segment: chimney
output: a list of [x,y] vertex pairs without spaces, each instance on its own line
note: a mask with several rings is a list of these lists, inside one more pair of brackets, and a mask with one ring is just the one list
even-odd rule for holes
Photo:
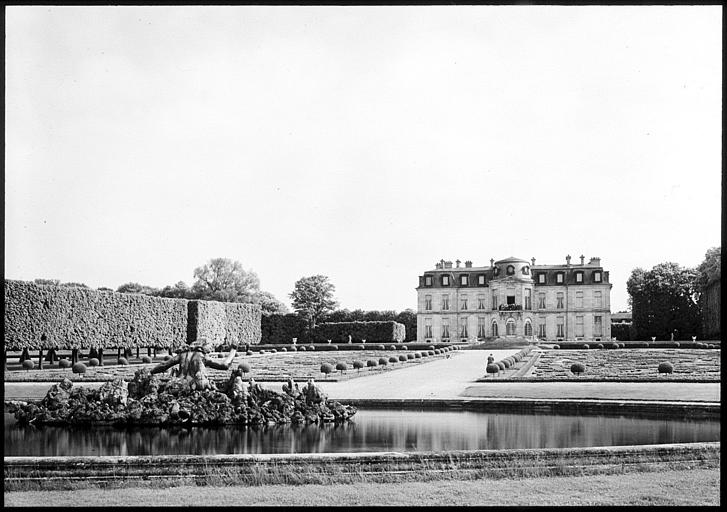
[[531,266],[535,266],[536,259],[533,256],[531,259]]
[[465,262],[465,268],[472,268],[472,261],[468,260],[466,261]]
[[492,267],[494,267],[494,259],[491,258],[490,260],[491,266]]
[[438,262],[435,264],[435,268],[437,269],[441,269],[442,268],[442,264]]
[[444,268],[447,269],[451,269],[452,267],[452,261],[445,261],[444,264]]
[[568,255],[566,257],[566,262],[569,267],[570,265],[570,263],[571,257],[572,256]]
[[579,264],[584,265],[584,260],[585,256],[583,255],[580,256],[581,263]]
[[600,257],[591,257],[589,263],[589,265],[600,266]]
[[460,268],[461,260],[457,259],[456,262],[456,268]]

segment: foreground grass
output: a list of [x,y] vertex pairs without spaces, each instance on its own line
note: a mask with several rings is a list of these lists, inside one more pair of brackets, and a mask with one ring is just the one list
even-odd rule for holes
[[211,487],[185,486],[166,488],[129,487],[124,489],[101,489],[95,488],[61,491],[4,492],[4,506],[53,506],[60,507],[83,506],[135,506],[152,503],[157,506],[268,506],[317,505],[321,506],[384,505],[404,506],[417,505],[500,505],[538,506],[557,505],[720,505],[720,469],[673,470],[613,475],[511,479],[450,480],[426,482],[339,484],[294,486],[288,485]]

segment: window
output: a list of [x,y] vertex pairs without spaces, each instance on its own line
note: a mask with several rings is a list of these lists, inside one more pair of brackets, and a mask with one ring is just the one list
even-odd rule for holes
[[576,302],[575,307],[578,308],[583,308],[583,295],[584,295],[582,291],[578,291],[577,293],[576,291],[576,298],[575,296]]
[[461,299],[461,305],[460,309],[463,310],[467,310],[468,308],[468,300],[467,296],[462,296]]
[[556,308],[559,309],[563,309],[564,307],[564,302],[563,304],[564,299],[564,295],[563,292],[558,292],[556,297],[557,301]]
[[597,283],[600,283],[602,279],[601,272],[599,271],[594,271],[593,274],[593,281]]
[[576,337],[580,337],[584,336],[584,317],[581,315],[577,316],[576,315],[575,335]]
[[556,275],[556,283],[561,284],[564,282],[564,275],[562,272],[558,272]]
[[530,271],[528,266],[524,266],[521,270],[522,274],[525,275],[529,275]]
[[594,336],[602,336],[602,317],[600,316],[594,316]]
[[478,338],[482,338],[486,337],[486,318],[484,317],[478,317]]
[[467,338],[468,336],[467,321],[467,317],[460,319],[460,337],[463,338]]
[[508,275],[514,275],[515,271],[515,267],[512,265],[508,265],[506,269],[507,276]]
[[564,337],[564,318],[562,317],[557,317],[557,332],[556,336],[559,337]]
[[524,335],[527,336],[532,336],[533,334],[532,329],[532,325],[530,321],[526,321],[525,325],[524,326]]
[[443,275],[442,278],[442,286],[448,286],[450,285],[449,276],[447,275]]
[[506,325],[506,335],[510,336],[515,335],[515,321],[511,318],[507,320]]
[[539,293],[538,296],[538,308],[541,309],[545,309],[546,307],[546,301],[545,303],[546,294],[544,293]]
[[583,272],[577,272],[575,273],[576,283],[583,283]]
[[432,338],[432,331],[431,318],[426,318],[425,321],[425,338]]
[[524,308],[527,310],[531,310],[531,298],[532,292],[530,289],[526,289],[525,292],[525,304]]
[[545,320],[543,319],[542,318],[538,326],[538,337],[542,338],[546,338],[546,327]]
[[442,338],[449,338],[449,319],[445,318],[442,321]]
[[425,286],[432,286],[432,276],[425,276]]
[[603,308],[602,293],[601,291],[595,291],[594,294],[594,308]]
[[485,285],[485,276],[484,274],[480,274],[479,276],[478,274],[478,285],[483,286]]
[[498,295],[494,294],[492,296],[492,309],[495,310],[497,309],[497,296]]
[[494,267],[494,275],[497,276],[499,275],[500,271],[499,267]]
[[478,295],[478,305],[477,309],[482,310],[483,310],[486,308],[485,303],[485,296],[483,295]]
[[513,295],[508,295],[506,298],[508,306],[509,305],[514,305],[515,303],[515,296]]
[[432,309],[432,299],[431,295],[426,295],[425,298],[425,310],[427,311],[431,311]]
[[538,283],[541,284],[545,284],[546,282],[546,275],[545,273],[542,273],[538,274]]
[[494,319],[491,325],[492,336],[495,337],[499,336],[498,330],[498,326],[495,320],[494,322]]
[[468,275],[461,275],[460,278],[460,286],[468,286]]
[[442,295],[442,310],[449,310],[449,295]]

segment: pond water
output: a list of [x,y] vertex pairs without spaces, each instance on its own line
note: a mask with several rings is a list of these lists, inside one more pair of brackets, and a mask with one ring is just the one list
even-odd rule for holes
[[4,456],[138,455],[305,453],[344,452],[478,450],[483,449],[552,448],[654,444],[720,441],[720,425],[718,420],[646,419],[621,416],[587,416],[548,414],[510,414],[469,411],[432,411],[360,409],[352,422],[342,425],[275,426],[260,428],[249,428],[229,426],[213,428],[139,428],[98,427],[94,428],[40,427],[18,425],[11,414],[5,414]]

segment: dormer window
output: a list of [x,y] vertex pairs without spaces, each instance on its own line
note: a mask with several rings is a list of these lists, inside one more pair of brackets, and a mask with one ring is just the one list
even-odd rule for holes
[[593,281],[597,283],[600,283],[602,279],[600,271],[594,271],[593,274]]
[[560,272],[556,273],[556,283],[559,284],[563,284],[564,282],[564,274],[563,272]]
[[425,286],[432,286],[432,276],[425,276],[424,280],[425,282]]
[[538,283],[541,284],[545,284],[546,282],[546,275],[545,273],[542,273],[538,274]]
[[506,271],[507,275],[514,275],[515,271],[515,267],[512,265],[508,265]]
[[530,274],[530,270],[528,266],[524,266],[521,271],[523,275],[528,275]]
[[486,283],[484,274],[480,274],[479,276],[478,274],[478,285],[480,286],[484,286]]
[[468,286],[468,275],[461,275],[460,278],[460,286]]
[[499,275],[500,271],[499,267],[495,267],[494,270],[494,275],[497,276]]
[[442,286],[449,286],[450,284],[449,276],[447,275],[443,275],[442,278]]
[[575,276],[576,283],[583,283],[583,272],[577,272],[576,271]]

